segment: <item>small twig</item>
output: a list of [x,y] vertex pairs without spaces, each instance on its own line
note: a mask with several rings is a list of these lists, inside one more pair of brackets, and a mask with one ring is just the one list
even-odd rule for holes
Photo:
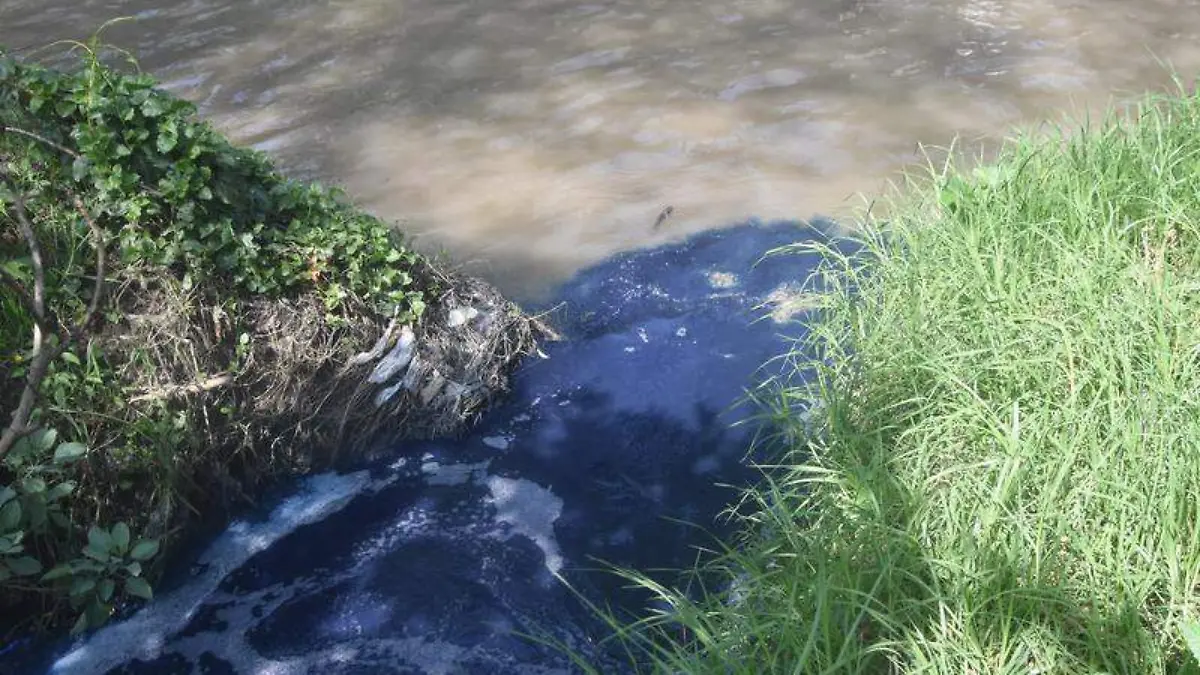
[[35,283],[32,300],[34,316],[39,323],[44,323],[46,319],[45,310],[45,281],[43,261],[40,247],[27,212],[24,199],[18,191],[14,190],[14,205],[19,226],[22,234],[30,251]]
[[177,396],[201,393],[227,386],[232,383],[234,379],[230,373],[223,373],[192,384],[157,388],[131,398],[130,402],[134,403],[151,400],[158,400],[179,397]]
[[538,316],[529,317],[529,323],[552,342],[557,342],[563,340],[562,335],[554,330]]
[[19,128],[5,125],[0,125],[0,133],[11,133],[24,136],[42,143],[70,156],[77,158],[81,157],[80,153],[36,133]]

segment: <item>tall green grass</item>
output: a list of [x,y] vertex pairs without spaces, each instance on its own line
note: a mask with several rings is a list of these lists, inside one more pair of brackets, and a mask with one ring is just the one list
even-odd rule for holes
[[790,451],[742,504],[742,536],[696,577],[724,579],[694,601],[635,572],[627,575],[672,608],[619,627],[619,639],[652,673],[1173,673],[1197,671],[1183,639],[1200,613],[1200,96],[1156,97],[1095,124],[1023,136],[1010,142],[995,162],[973,171],[946,166],[899,190],[883,220],[867,217],[853,238],[862,250],[850,256],[823,244],[826,264],[812,281],[824,294],[808,343],[817,374],[770,390],[764,408]]

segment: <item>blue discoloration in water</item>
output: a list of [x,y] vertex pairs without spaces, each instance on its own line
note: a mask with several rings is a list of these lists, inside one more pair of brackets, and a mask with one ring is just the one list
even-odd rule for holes
[[741,484],[754,478],[742,461],[754,428],[732,425],[749,412],[736,404],[763,364],[785,349],[800,327],[760,320],[764,298],[785,285],[804,281],[817,261],[813,256],[787,255],[759,261],[765,251],[813,235],[793,224],[755,225],[703,234],[675,246],[624,254],[579,275],[559,292],[557,322],[569,340],[544,346],[549,359],[531,358],[514,379],[514,395],[462,442],[409,444],[398,455],[408,458],[353,474],[311,478],[261,522],[236,524],[203,555],[190,576],[138,614],[73,645],[62,645],[39,665],[27,660],[23,672],[89,673],[545,673],[570,672],[567,658],[517,635],[541,631],[589,655],[605,632],[556,577],[558,571],[587,597],[638,611],[646,599],[599,569],[601,561],[644,569],[688,567],[721,526],[714,520],[734,494],[716,484]]

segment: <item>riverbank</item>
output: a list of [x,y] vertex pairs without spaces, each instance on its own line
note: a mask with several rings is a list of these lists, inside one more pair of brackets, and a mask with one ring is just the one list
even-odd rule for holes
[[739,535],[726,553],[701,568],[709,590],[703,597],[664,589],[635,573],[629,576],[660,596],[667,609],[620,633],[654,671],[668,673],[1089,672],[1170,673],[1195,671],[1184,636],[1196,636],[1200,589],[1200,298],[1200,95],[1157,97],[1096,124],[1023,136],[1009,144],[996,162],[970,171],[950,165],[899,189],[884,212],[864,219],[854,241],[862,250],[851,257],[818,245],[827,260],[813,281],[823,298],[799,365],[814,371],[760,395],[764,411],[790,450],[745,499]]
[[152,596],[152,581],[171,547],[197,525],[254,502],[259,489],[281,477],[356,460],[388,440],[453,435],[465,430],[508,385],[508,375],[534,344],[532,321],[494,289],[413,252],[393,227],[357,209],[338,192],[286,179],[263,154],[234,146],[194,115],[194,107],[159,90],[151,77],[105,66],[96,43],[75,46],[85,57],[73,71],[52,70],[0,54],[0,411],[4,412],[0,455],[0,644],[17,631],[73,626],[76,632],[101,625],[115,612]]

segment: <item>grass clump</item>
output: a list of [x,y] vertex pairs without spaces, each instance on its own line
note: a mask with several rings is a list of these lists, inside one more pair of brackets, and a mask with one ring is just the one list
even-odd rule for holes
[[1152,97],[1095,125],[1019,137],[992,164],[969,171],[949,165],[899,192],[885,216],[864,219],[851,255],[824,243],[825,263],[813,280],[824,294],[798,367],[816,373],[764,393],[765,410],[788,452],[743,503],[741,537],[701,571],[724,582],[693,599],[632,572],[629,578],[653,591],[671,608],[619,629],[620,640],[651,671],[667,673],[1197,673],[1186,643],[1200,614],[1200,95]]
[[[151,580],[169,544],[236,504],[254,503],[255,488],[281,475],[329,465],[386,437],[430,436],[461,431],[506,384],[506,376],[532,345],[532,332],[522,312],[485,284],[441,270],[409,248],[392,226],[360,210],[335,191],[287,179],[260,153],[233,145],[195,115],[194,106],[158,89],[152,77],[107,66],[94,39],[74,66],[54,69],[0,54],[0,423],[0,644],[15,631],[72,622],[77,632],[99,625],[132,600],[151,598]],[[469,306],[477,320],[454,322],[450,315]]]

